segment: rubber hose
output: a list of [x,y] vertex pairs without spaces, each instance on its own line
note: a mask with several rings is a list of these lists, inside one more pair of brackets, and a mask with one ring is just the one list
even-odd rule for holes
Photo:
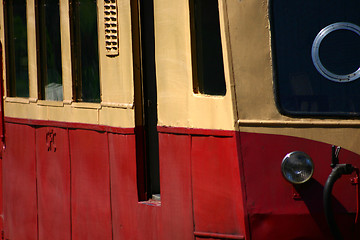
[[354,168],[349,164],[337,164],[330,174],[324,186],[323,199],[324,206],[325,216],[331,232],[333,235],[335,240],[343,240],[343,238],[335,220],[331,202],[332,198],[332,190],[335,183],[343,174],[351,174],[354,170]]

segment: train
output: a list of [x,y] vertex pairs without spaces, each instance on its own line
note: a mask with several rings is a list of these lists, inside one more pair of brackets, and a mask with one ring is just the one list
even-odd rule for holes
[[0,113],[1,171],[0,224],[1,240],[118,240],[122,239],[137,240],[299,240],[360,239],[359,211],[360,125],[360,1],[346,0],[328,1],[224,0],[0,0],[1,98]]

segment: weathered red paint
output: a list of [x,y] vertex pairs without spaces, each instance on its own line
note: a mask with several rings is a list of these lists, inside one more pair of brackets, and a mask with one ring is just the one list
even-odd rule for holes
[[[134,130],[128,129],[122,130],[97,126],[50,122],[17,120],[6,118],[6,147],[3,164],[5,231],[5,238],[10,239],[150,239],[158,240],[228,239],[288,239],[331,239],[324,217],[322,206],[322,188],[330,171],[331,145],[294,137],[251,133],[159,127],[161,202],[139,201],[137,180],[136,143]],[[334,188],[334,210],[346,239],[354,239],[354,222],[356,206],[355,187],[349,180],[350,176],[339,179]],[[313,159],[316,167],[313,179],[308,183],[295,188],[281,177],[280,163],[287,153],[296,150],[306,151]],[[360,156],[343,149],[340,154],[340,161],[360,165]],[[293,198],[293,193],[299,193],[299,200]]]
[[131,239],[137,231],[137,218],[135,214],[132,214],[137,206],[137,201],[138,197],[137,192],[136,162],[134,161],[136,158],[135,139],[135,135],[127,135],[125,136],[117,134],[109,134],[109,153],[110,159],[111,181],[111,195],[113,223],[113,234],[114,239]]
[[69,137],[71,169],[71,207],[72,229],[72,240],[93,239],[101,239],[105,240],[112,239],[112,233],[110,191],[110,176],[108,146],[107,134],[93,131],[79,130],[69,130]]
[[[322,198],[324,184],[331,170],[330,166],[331,160],[331,145],[314,141],[293,137],[264,134],[241,133],[241,151],[243,159],[247,202],[246,202],[252,239],[332,239],[324,217]],[[350,181],[351,176],[343,176],[336,184],[333,191],[334,199],[333,205],[341,230],[344,234],[346,239],[354,239],[354,225],[356,205],[356,199],[355,188]],[[282,160],[287,153],[298,150],[306,152],[313,159],[315,167],[313,179],[309,182],[295,188],[302,200],[293,199],[293,185],[287,182],[282,176],[280,166]],[[341,162],[360,166],[360,156],[342,148],[340,155]]]
[[191,160],[191,135],[178,135],[163,133],[159,133],[160,163],[161,200],[161,218],[162,224],[159,235],[160,239],[172,239],[176,240],[189,239],[193,239],[194,225],[193,219],[192,196]]
[[36,179],[35,140],[35,129],[29,126],[25,126],[16,124],[11,124],[7,123],[6,128],[7,133],[6,140],[6,149],[3,158],[3,177],[4,217],[4,223],[5,239],[19,239],[36,240],[38,235],[37,230],[37,202]]
[[37,171],[38,212],[39,240],[45,240],[49,239],[56,240],[64,240],[71,239],[70,207],[70,170],[69,147],[68,140],[69,138],[67,129],[48,127],[36,128],[36,149]]
[[195,231],[200,232],[216,233],[238,235],[244,235],[245,224],[243,213],[242,196],[242,192],[239,171],[239,163],[237,159],[236,143],[233,137],[193,136],[191,149],[192,169],[192,176],[194,211]]

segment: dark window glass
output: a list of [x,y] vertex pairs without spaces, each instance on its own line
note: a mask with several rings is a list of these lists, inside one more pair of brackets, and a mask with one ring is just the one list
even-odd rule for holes
[[40,0],[38,8],[38,33],[40,53],[39,61],[40,63],[40,70],[39,68],[41,82],[40,85],[41,99],[63,101],[62,73],[61,54],[60,18],[59,1],[49,0]]
[[299,115],[360,116],[360,70],[356,71],[360,68],[360,1],[346,0],[337,0],[329,2],[325,0],[309,1],[289,0],[285,1],[271,1],[271,23],[273,39],[273,54],[276,77],[276,89],[279,106],[284,113]]
[[26,0],[13,0],[11,1],[6,1],[5,6],[6,35],[7,67],[7,71],[8,95],[14,97],[29,97],[29,89],[28,66],[28,54],[27,37],[26,4]]
[[194,68],[194,91],[211,95],[225,95],[226,89],[224,74],[223,59],[221,40],[219,19],[218,0],[192,0],[192,7],[193,50]]
[[74,82],[74,97],[76,101],[93,102],[100,102],[99,64],[98,47],[97,13],[97,5],[96,0],[72,0],[70,5],[71,9],[71,24],[72,58],[72,67]]

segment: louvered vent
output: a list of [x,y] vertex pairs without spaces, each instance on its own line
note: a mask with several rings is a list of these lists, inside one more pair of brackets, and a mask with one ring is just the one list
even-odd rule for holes
[[115,56],[119,54],[118,33],[117,12],[117,7],[116,0],[105,0],[104,3],[104,9],[105,35],[106,55],[109,56]]

